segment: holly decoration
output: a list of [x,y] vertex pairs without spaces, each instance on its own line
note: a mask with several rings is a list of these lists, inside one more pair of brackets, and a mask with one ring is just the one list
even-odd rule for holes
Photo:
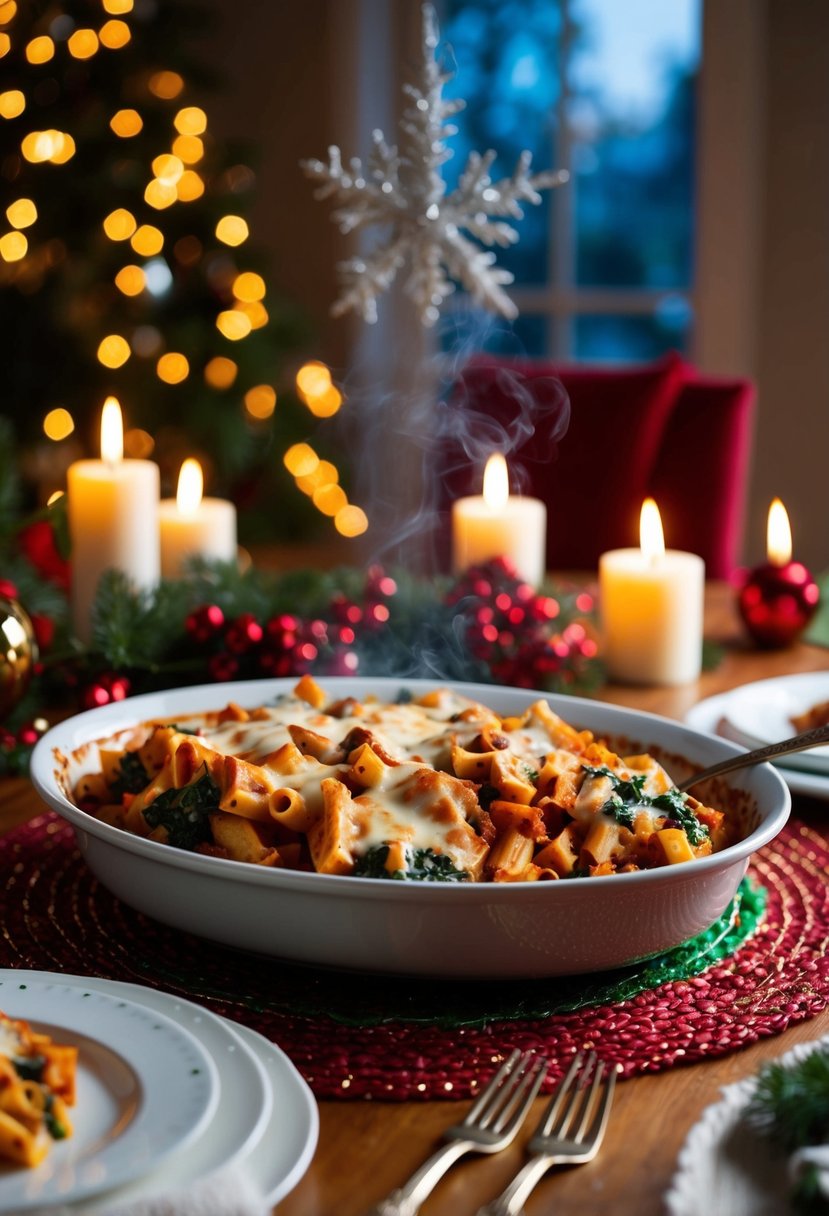
[[134,591],[122,574],[111,570],[101,580],[93,609],[92,642],[85,648],[67,635],[65,613],[40,613],[42,637],[48,638],[28,694],[0,735],[0,773],[25,769],[27,752],[45,727],[43,707],[59,707],[65,712],[97,707],[140,692],[189,684],[276,677],[373,675],[487,683],[577,693],[589,692],[603,679],[595,633],[593,592],[578,587],[550,586],[537,590],[522,581],[507,561],[499,559],[467,571],[460,578],[424,579],[372,565],[366,573],[349,568],[324,573],[304,570],[281,574],[255,569],[240,572],[233,563],[192,562],[182,579],[161,583],[152,593]]

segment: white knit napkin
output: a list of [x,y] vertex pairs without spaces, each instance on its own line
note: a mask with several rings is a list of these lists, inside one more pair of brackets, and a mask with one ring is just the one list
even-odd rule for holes
[[40,1209],[30,1216],[85,1216],[89,1213],[95,1216],[269,1216],[272,1207],[265,1203],[257,1188],[239,1170],[227,1169],[206,1180],[153,1197],[122,1201],[114,1197],[110,1203],[100,1199],[90,1200],[89,1205],[74,1204],[70,1207],[52,1207]]
[[823,1196],[829,1198],[829,1145],[821,1145],[800,1149],[790,1156],[789,1165],[790,1171],[793,1181],[809,1166],[816,1166],[818,1187]]

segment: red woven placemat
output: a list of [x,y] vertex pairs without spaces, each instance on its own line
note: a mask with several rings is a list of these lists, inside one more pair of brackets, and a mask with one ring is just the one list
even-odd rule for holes
[[[678,1062],[725,1054],[818,1013],[829,1003],[829,835],[795,820],[754,859],[749,876],[765,890],[765,916],[750,938],[701,973],[644,988],[626,999],[607,995],[614,990],[590,977],[567,981],[567,1001],[561,999],[560,981],[500,984],[475,990],[420,980],[345,979],[231,951],[157,924],[119,902],[97,882],[76,851],[70,827],[48,814],[0,839],[0,865],[8,880],[0,917],[0,966],[93,975],[148,984],[198,1001],[267,1035],[284,1049],[320,1097],[403,1099],[470,1096],[510,1047],[532,1048],[551,1058],[551,1085],[575,1049],[595,1046],[626,1075],[665,1069]],[[429,1011],[463,1001],[483,1001],[483,1011],[473,1018],[432,1016]],[[364,989],[370,995],[358,1006],[335,1009],[337,989]],[[374,1013],[366,1017],[366,1000],[373,1002]],[[387,987],[389,1009],[381,1009]]]

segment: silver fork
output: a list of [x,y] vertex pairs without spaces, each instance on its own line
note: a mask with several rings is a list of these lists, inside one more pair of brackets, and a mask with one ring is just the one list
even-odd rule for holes
[[579,1053],[573,1060],[564,1078],[553,1095],[527,1147],[531,1157],[499,1197],[478,1210],[477,1216],[520,1216],[525,1200],[546,1172],[554,1165],[573,1165],[586,1163],[596,1156],[602,1143],[609,1117],[617,1070],[597,1060],[596,1053],[592,1051],[585,1062]]
[[371,1209],[367,1216],[415,1216],[439,1180],[457,1159],[469,1152],[490,1154],[504,1150],[514,1138],[540,1088],[547,1071],[547,1062],[529,1052],[522,1053],[515,1049],[479,1096],[461,1123],[448,1127],[442,1136],[448,1142],[427,1160],[404,1185]]

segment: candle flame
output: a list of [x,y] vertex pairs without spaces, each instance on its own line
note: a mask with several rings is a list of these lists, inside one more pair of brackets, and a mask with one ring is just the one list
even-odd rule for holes
[[664,556],[665,550],[664,536],[661,518],[657,504],[653,498],[646,498],[643,503],[640,515],[640,544],[643,555],[649,562],[654,563],[658,561]]
[[192,458],[187,458],[182,464],[179,476],[176,501],[179,513],[186,516],[191,516],[195,515],[201,502],[203,493],[203,475],[201,467],[198,461]]
[[499,453],[494,453],[489,459],[486,466],[483,479],[483,498],[488,509],[494,512],[501,511],[506,505],[509,495],[509,481],[507,465],[504,456]]
[[779,498],[775,498],[770,505],[767,529],[767,556],[770,563],[777,566],[783,566],[791,560],[792,550],[792,541],[790,525],[788,515],[782,502]]
[[124,448],[122,411],[118,400],[111,396],[106,398],[102,411],[101,428],[101,457],[108,465],[113,466],[123,461]]

